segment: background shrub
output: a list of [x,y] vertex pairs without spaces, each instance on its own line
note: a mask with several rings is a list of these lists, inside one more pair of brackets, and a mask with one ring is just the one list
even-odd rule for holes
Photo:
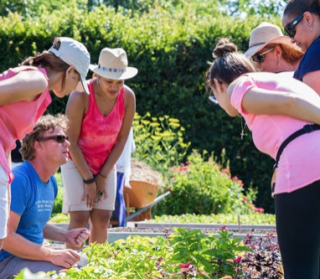
[[58,193],[56,199],[55,199],[52,211],[52,216],[54,216],[62,212],[63,202],[64,188],[62,184],[61,172],[57,172],[55,175],[57,181],[58,187]]
[[255,198],[255,192],[251,189],[245,198],[243,191],[243,183],[236,177],[231,178],[229,169],[220,169],[220,166],[213,161],[212,156],[205,162],[200,154],[193,152],[188,158],[187,165],[182,164],[177,168],[172,168],[167,177],[164,178],[165,188],[160,188],[162,193],[169,190],[171,193],[162,202],[157,205],[153,211],[154,215],[170,214],[171,215],[179,215],[187,213],[202,214],[236,213],[243,214],[255,211],[252,202]]
[[[207,150],[210,155],[212,151],[216,160],[222,166],[230,166],[232,176],[237,176],[243,181],[245,190],[252,186],[258,188],[257,204],[272,213],[274,203],[270,197],[269,182],[272,170],[273,160],[257,151],[248,132],[244,139],[240,139],[241,126],[240,118],[231,119],[218,107],[209,102],[204,86],[204,76],[208,68],[207,61],[212,60],[212,50],[218,38],[228,36],[244,51],[247,47],[250,31],[262,21],[268,21],[280,25],[277,5],[268,5],[276,1],[266,1],[253,8],[245,0],[238,3],[225,1],[185,1],[181,0],[171,1],[167,0],[143,1],[79,1],[73,0],[58,4],[54,1],[24,1],[25,5],[19,6],[17,0],[0,4],[1,19],[0,40],[1,51],[0,56],[0,71],[15,66],[27,57],[50,47],[55,36],[69,36],[84,42],[91,54],[92,63],[97,63],[100,51],[104,47],[122,47],[128,52],[129,64],[139,69],[139,75],[126,83],[135,91],[137,99],[137,111],[141,115],[151,112],[154,117],[168,115],[172,118],[179,119],[181,124],[186,130],[184,142],[191,142],[191,149]],[[48,113],[64,112],[67,98],[59,99],[54,97]],[[241,14],[246,8],[249,12],[245,19]],[[20,13],[9,13],[15,11]]]

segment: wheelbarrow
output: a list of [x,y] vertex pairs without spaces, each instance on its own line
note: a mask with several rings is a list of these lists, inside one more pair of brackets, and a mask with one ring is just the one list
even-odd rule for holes
[[[132,180],[131,179],[130,184],[131,188],[125,187],[124,186],[123,195],[125,201],[126,209],[125,227],[128,221],[141,221],[148,220],[152,218],[151,209],[155,205],[165,198],[165,197],[171,193],[169,191],[159,196],[157,196],[159,185],[144,181]],[[113,225],[117,224],[113,221]]]

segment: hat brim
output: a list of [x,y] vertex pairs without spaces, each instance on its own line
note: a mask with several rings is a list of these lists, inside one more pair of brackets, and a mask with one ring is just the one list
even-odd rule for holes
[[83,91],[89,95],[90,94],[87,84],[86,79],[82,77],[80,77],[81,82],[83,89]]
[[291,42],[291,39],[287,36],[280,36],[270,40],[263,44],[254,46],[250,48],[245,52],[245,56],[248,58],[252,57],[255,54],[261,50],[266,46],[269,44],[275,43],[280,44],[284,44],[288,45],[293,48],[301,51],[298,46]]
[[90,70],[95,73],[102,77],[115,80],[122,80],[129,79],[137,75],[138,71],[138,69],[133,67],[126,67],[126,68],[125,72],[111,72],[105,71],[99,68],[98,65],[96,65],[90,64],[89,67]]

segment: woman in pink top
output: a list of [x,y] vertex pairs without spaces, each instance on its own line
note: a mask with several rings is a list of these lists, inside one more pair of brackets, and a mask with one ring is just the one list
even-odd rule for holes
[[88,82],[90,96],[77,90],[70,95],[67,106],[66,113],[70,122],[67,132],[71,144],[69,148],[71,160],[61,168],[63,182],[65,189],[65,203],[70,214],[70,220],[69,229],[86,226],[90,220],[91,237],[90,242],[104,243],[107,239],[107,230],[111,216],[115,206],[116,184],[116,174],[115,165],[124,147],[132,125],[135,111],[135,96],[133,91],[128,87],[124,85],[124,80],[134,77],[138,72],[137,68],[129,67],[126,52],[120,48],[113,49],[105,48],[100,52],[99,65],[90,67],[96,76]]
[[[221,39],[214,50],[213,55],[215,60],[211,65],[206,78],[207,85],[213,93],[220,106],[231,116],[242,115],[252,133],[254,143],[260,151],[269,155],[277,161],[277,174],[275,188],[275,205],[277,232],[285,275],[285,279],[319,278],[320,224],[320,130],[320,98],[315,91],[303,83],[292,78],[283,79],[280,75],[269,73],[254,73],[254,68],[246,57],[241,53],[237,52],[237,47],[226,39]],[[283,142],[298,130],[300,135],[291,139],[285,147]]]
[[89,68],[90,58],[88,51],[83,44],[70,38],[59,37],[55,40],[52,47],[48,51],[44,51],[42,54],[38,53],[35,57],[30,57],[20,64],[21,66],[10,69],[0,74],[0,183],[0,250],[2,246],[2,241],[6,236],[6,229],[10,199],[9,184],[12,178],[10,167],[9,155],[11,150],[15,148],[15,141],[22,138],[33,129],[36,122],[45,111],[47,107],[51,102],[50,91],[51,89],[57,97],[63,97],[67,95],[75,89],[79,80],[84,81]]

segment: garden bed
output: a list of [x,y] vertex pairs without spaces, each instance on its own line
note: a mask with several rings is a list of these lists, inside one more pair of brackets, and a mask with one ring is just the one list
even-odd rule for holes
[[242,225],[239,231],[239,226],[235,224],[168,224],[156,224],[141,222],[130,222],[128,227],[124,227],[108,228],[108,242],[112,243],[117,240],[122,239],[126,239],[130,236],[142,236],[153,237],[162,236],[166,237],[174,232],[174,228],[185,228],[188,230],[199,230],[205,234],[212,234],[219,237],[219,230],[224,229],[231,233],[233,238],[238,238],[243,239],[249,235],[254,238],[260,238],[271,234],[273,235],[272,240],[277,243],[277,238],[275,230],[275,226],[259,225]]

